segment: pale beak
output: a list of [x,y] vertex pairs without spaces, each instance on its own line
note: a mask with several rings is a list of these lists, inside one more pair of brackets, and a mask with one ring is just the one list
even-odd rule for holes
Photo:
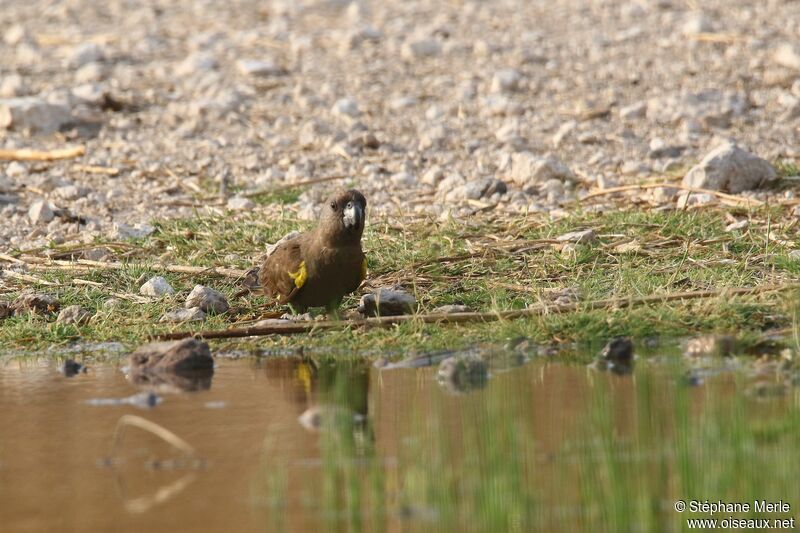
[[353,202],[349,202],[343,211],[343,221],[344,225],[347,229],[360,227],[363,221],[363,211],[360,205]]

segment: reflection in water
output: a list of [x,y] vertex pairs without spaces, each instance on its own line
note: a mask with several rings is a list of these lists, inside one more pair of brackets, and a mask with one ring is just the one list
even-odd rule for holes
[[[792,459],[800,443],[800,403],[793,388],[781,396],[755,397],[744,393],[747,379],[728,356],[722,371],[707,375],[702,386],[688,387],[684,378],[688,358],[666,350],[655,358],[641,355],[630,379],[590,370],[585,365],[557,363],[555,357],[542,357],[515,368],[518,357],[482,350],[492,378],[468,394],[453,394],[437,383],[438,367],[374,369],[365,362],[332,362],[311,357],[217,360],[212,387],[191,385],[192,394],[169,395],[143,419],[127,417],[138,410],[128,403],[111,403],[101,409],[85,403],[91,398],[128,398],[139,388],[116,367],[93,364],[91,372],[68,380],[55,367],[19,362],[0,367],[0,444],[0,503],[4,530],[153,532],[190,531],[449,530],[679,530],[681,526],[669,503],[675,499],[752,497],[800,501],[799,468]],[[123,424],[109,455],[108,445],[118,423]],[[298,420],[304,412],[315,430],[309,432]],[[146,389],[161,386],[146,380]]]
[[213,369],[178,372],[171,372],[155,370],[151,370],[146,372],[137,372],[129,374],[129,379],[131,383],[144,390],[162,394],[166,394],[184,392],[194,392],[208,390],[211,386],[214,370]]
[[[111,453],[108,463],[115,473],[118,492],[126,510],[133,513],[145,513],[155,506],[163,503],[180,493],[196,478],[196,468],[204,463],[196,459],[194,447],[172,432],[160,425],[135,415],[123,415],[117,423],[112,440]],[[150,454],[149,448],[145,448],[148,460],[140,466],[156,470],[165,470],[178,471],[190,469],[190,471],[174,480],[159,485],[151,493],[136,497],[130,497],[125,477],[125,472],[122,468],[129,460],[124,456],[123,449],[128,428],[133,428],[149,433],[167,444],[172,452],[169,459],[155,458]],[[138,448],[139,454],[144,450]]]

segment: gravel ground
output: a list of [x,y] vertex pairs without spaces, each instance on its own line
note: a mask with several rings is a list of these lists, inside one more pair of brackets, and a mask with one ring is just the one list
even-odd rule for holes
[[[32,249],[54,243],[147,235],[153,218],[189,216],[196,211],[263,211],[267,217],[279,208],[238,198],[240,193],[331,176],[348,177],[307,187],[294,207],[306,219],[331,188],[345,184],[358,187],[369,197],[372,213],[468,216],[477,211],[547,212],[557,218],[589,191],[670,175],[679,177],[726,139],[775,164],[796,159],[800,117],[800,3],[795,0],[667,0],[449,1],[173,1],[5,0],[0,17],[0,148],[53,149],[85,144],[84,157],[54,162],[0,162],[0,250]],[[663,207],[676,206],[675,189],[640,192],[636,200]],[[743,194],[793,196],[792,190]]]

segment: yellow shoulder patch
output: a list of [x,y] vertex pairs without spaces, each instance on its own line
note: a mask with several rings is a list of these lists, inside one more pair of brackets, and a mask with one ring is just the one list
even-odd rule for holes
[[368,262],[366,258],[367,257],[365,257],[362,262],[360,276],[360,280],[363,281],[367,276],[368,266]]
[[290,277],[294,282],[295,286],[299,289],[304,285],[306,281],[308,276],[305,261],[301,261],[298,270],[295,272],[287,272]]

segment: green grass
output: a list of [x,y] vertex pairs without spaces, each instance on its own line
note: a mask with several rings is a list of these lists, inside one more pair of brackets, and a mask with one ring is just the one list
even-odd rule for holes
[[[416,294],[422,313],[444,304],[459,303],[478,311],[517,309],[553,301],[548,291],[576,290],[582,302],[688,291],[790,283],[800,274],[800,263],[788,255],[797,242],[796,230],[787,209],[775,207],[750,211],[737,208],[662,212],[646,210],[614,211],[603,214],[577,212],[555,223],[542,216],[501,217],[490,214],[473,217],[465,221],[396,223],[371,219],[363,238],[371,269],[365,289],[396,284]],[[244,269],[254,266],[266,245],[292,230],[310,228],[310,223],[297,221],[288,209],[276,215],[250,214],[158,222],[155,235],[133,243],[116,258],[131,265],[122,271],[67,272],[54,270],[29,272],[58,286],[37,288],[58,296],[63,305],[80,304],[98,315],[88,327],[55,326],[53,317],[26,316],[8,318],[0,324],[0,344],[9,349],[31,348],[77,341],[120,341],[134,345],[145,340],[148,335],[182,328],[223,329],[276,310],[262,295],[231,301],[234,311],[191,326],[164,325],[157,322],[165,311],[181,306],[186,295],[196,283],[210,285],[230,296],[241,288],[235,279],[164,273],[147,266],[157,261],[203,267],[220,266]],[[311,348],[337,346],[340,352],[427,349],[460,346],[479,341],[502,341],[522,335],[541,342],[589,340],[623,334],[637,337],[682,335],[708,331],[751,332],[791,325],[791,307],[786,294],[770,293],[753,296],[664,303],[625,309],[587,310],[493,323],[440,326],[413,322],[383,330],[340,330],[237,342],[247,348],[268,348],[299,345]],[[125,301],[111,311],[102,305],[114,292],[136,296],[142,277],[164,275],[178,292],[174,298],[143,303]],[[566,232],[591,227],[599,236],[599,243],[566,253],[546,241]],[[743,235],[724,232],[729,216],[750,218],[751,225]],[[5,278],[6,299],[12,299],[31,283]],[[356,308],[358,293],[344,299],[344,310]],[[97,287],[75,284],[74,277],[101,284]],[[292,199],[270,198],[273,203]],[[766,238],[768,228],[774,239]]]

